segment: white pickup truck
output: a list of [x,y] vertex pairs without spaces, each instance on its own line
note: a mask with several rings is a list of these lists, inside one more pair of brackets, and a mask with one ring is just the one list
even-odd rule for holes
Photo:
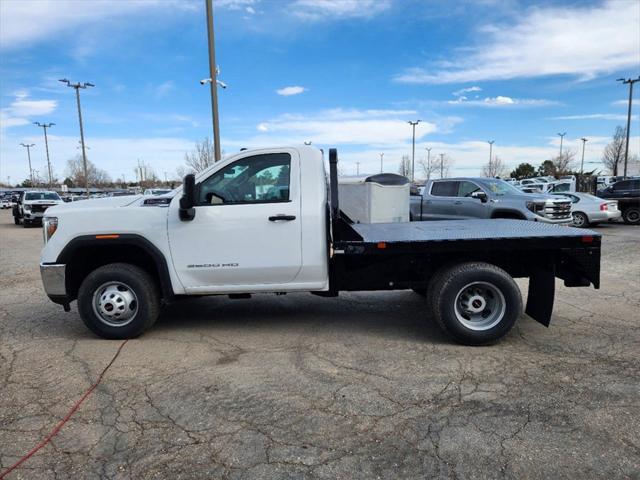
[[328,189],[322,150],[306,146],[243,151],[224,160],[196,175],[186,175],[184,185],[166,197],[116,197],[65,204],[48,210],[43,224],[45,242],[40,265],[45,290],[51,300],[70,310],[70,302],[77,300],[80,316],[90,330],[105,338],[131,338],[139,335],[154,323],[162,305],[186,296],[217,295],[245,298],[256,293],[310,292],[322,296],[337,296],[340,291],[412,289],[425,297],[425,319],[433,319],[458,341],[468,344],[485,344],[503,337],[522,313],[521,292],[512,277],[530,277],[527,313],[546,326],[550,323],[556,277],[564,279],[566,286],[599,286],[600,260],[600,235],[589,231],[517,220],[480,220],[371,224],[353,223],[339,211],[337,181],[337,151],[329,151],[330,185]]

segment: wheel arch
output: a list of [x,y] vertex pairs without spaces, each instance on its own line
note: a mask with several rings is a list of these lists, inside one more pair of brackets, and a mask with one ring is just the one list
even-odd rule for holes
[[498,209],[493,211],[491,215],[491,219],[513,219],[526,220],[526,216],[520,212],[516,210],[508,209]]
[[76,299],[81,284],[88,274],[101,266],[113,263],[127,263],[138,266],[148,272],[157,283],[162,296],[166,300],[174,296],[166,258],[158,248],[144,237],[134,234],[121,234],[119,235],[88,235],[77,237],[70,241],[61,252],[57,259],[57,263],[66,265],[65,279],[67,295],[70,301]]

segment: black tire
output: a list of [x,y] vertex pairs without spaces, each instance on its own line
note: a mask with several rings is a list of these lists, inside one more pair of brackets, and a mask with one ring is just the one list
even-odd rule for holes
[[[520,291],[517,285],[509,274],[495,265],[482,262],[469,262],[442,268],[432,279],[428,293],[428,304],[431,317],[436,320],[445,333],[449,334],[458,342],[468,345],[483,345],[493,343],[502,338],[509,332],[517,320],[522,314],[522,300]],[[473,323],[469,319],[459,318],[456,305],[461,295],[466,288],[476,283],[480,285],[486,285],[489,290],[493,289],[498,294],[488,299],[486,309],[478,314],[483,315],[487,311],[496,318],[493,323],[489,323],[481,328],[477,327],[469,328],[463,321],[469,324]],[[501,314],[491,312],[488,307],[490,301],[497,301],[496,312],[500,309]]]
[[622,216],[623,220],[625,224],[636,225],[640,224],[640,207],[628,207],[623,211]]
[[[78,294],[78,310],[83,321],[90,330],[99,336],[109,339],[127,339],[137,337],[154,324],[158,316],[160,307],[160,297],[158,288],[152,277],[144,270],[134,265],[123,263],[115,263],[100,267],[89,274],[81,284]],[[125,290],[134,294],[136,310],[131,320],[125,324],[115,325],[111,324],[98,313],[99,307],[94,307],[95,295],[107,285],[111,285],[116,282],[131,290]]]
[[23,228],[28,228],[31,224],[30,222],[23,218],[22,222]]
[[427,295],[427,289],[425,288],[412,288],[412,291],[417,294],[421,296],[426,297]]
[[572,214],[573,222],[573,226],[579,228],[585,228],[589,227],[590,223],[588,218],[586,214],[582,212],[573,212]]

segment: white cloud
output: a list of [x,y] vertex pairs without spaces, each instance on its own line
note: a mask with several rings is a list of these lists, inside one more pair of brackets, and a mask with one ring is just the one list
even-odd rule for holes
[[214,4],[214,8],[226,8],[230,10],[239,10],[244,9],[249,13],[255,13],[255,11],[248,11],[251,10],[255,10],[250,6],[257,4],[259,0],[215,0]]
[[[411,130],[406,120],[416,116],[416,111],[376,110],[356,110],[334,109],[308,115],[286,114],[270,121],[259,123],[256,128],[263,136],[244,143],[252,144],[279,143],[287,144],[311,141],[315,144],[358,145],[379,145],[405,142],[411,138]],[[416,129],[416,138],[419,139],[438,130],[437,124],[424,120]]]
[[295,16],[307,20],[326,20],[352,18],[370,18],[390,8],[391,4],[390,0],[295,0],[288,8]]
[[477,98],[469,101],[466,96],[460,96],[454,100],[446,102],[451,105],[460,105],[484,107],[499,107],[522,106],[542,106],[555,105],[559,102],[541,99],[522,99],[499,95],[494,97]]
[[154,88],[154,95],[156,99],[161,99],[167,96],[175,87],[173,81],[167,81],[162,83]]
[[530,9],[512,25],[486,25],[480,30],[477,44],[461,51],[450,60],[437,62],[425,68],[412,68],[394,78],[404,83],[448,83],[525,78],[553,75],[571,75],[584,80],[600,75],[628,68],[636,68],[640,57],[640,10],[636,1],[619,1],[609,0],[597,6],[559,7],[536,7]]
[[627,107],[628,105],[628,99],[622,99],[624,100],[619,100],[611,102],[611,105],[614,106],[623,106]]
[[245,8],[245,10],[246,12],[252,15],[256,13],[255,9],[253,7],[249,6]]
[[[549,119],[554,120],[602,120],[623,121],[627,121],[627,115],[619,114],[608,114],[599,113],[595,114],[591,114],[573,115],[552,117]],[[636,120],[637,116],[633,115],[631,119]]]
[[53,112],[57,107],[57,100],[36,100],[30,99],[28,91],[24,90],[20,90],[14,93],[14,99],[7,107],[0,109],[0,127],[4,129],[16,126],[25,125],[31,122],[28,117],[47,115]]
[[452,92],[452,96],[453,95],[457,97],[464,96],[464,94],[473,92],[477,92],[482,91],[482,88],[478,86],[470,86],[472,87],[463,88],[459,90]]
[[306,91],[307,89],[303,87],[299,86],[289,86],[276,90],[276,94],[283,96],[289,96],[298,95]]
[[[129,15],[142,15],[157,11],[175,14],[176,10],[193,10],[201,7],[192,0],[146,0],[126,1],[98,0],[88,1],[66,0],[48,0],[6,1],[2,0],[0,4],[0,44],[3,49],[18,48],[39,41],[52,38],[58,34],[82,26],[86,27],[101,20]],[[75,52],[84,56],[85,51]]]

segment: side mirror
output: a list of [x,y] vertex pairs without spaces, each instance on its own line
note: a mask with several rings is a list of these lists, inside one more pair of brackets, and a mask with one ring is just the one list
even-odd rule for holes
[[183,188],[183,193],[180,199],[180,203],[179,216],[182,221],[192,221],[195,217],[195,210],[194,206],[196,202],[195,195],[195,178],[194,174],[189,174],[184,177]]
[[476,191],[471,193],[471,197],[475,199],[479,199],[482,203],[486,203],[488,200],[486,193],[482,191]]

